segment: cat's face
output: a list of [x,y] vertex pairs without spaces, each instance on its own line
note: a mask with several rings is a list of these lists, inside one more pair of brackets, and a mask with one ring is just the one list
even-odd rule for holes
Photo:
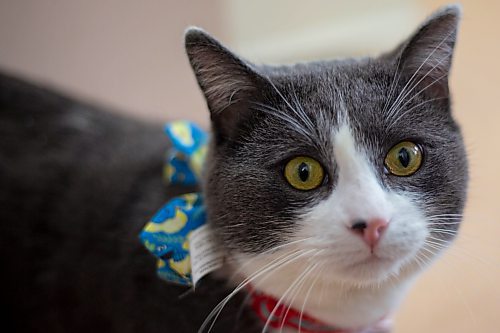
[[243,263],[260,256],[269,260],[285,261],[302,256],[295,264],[307,262],[320,263],[323,277],[344,283],[365,284],[379,283],[406,270],[415,270],[436,255],[455,235],[464,205],[467,179],[467,166],[461,134],[451,115],[448,87],[448,76],[456,34],[458,12],[449,9],[433,17],[406,42],[391,53],[378,58],[321,62],[279,67],[254,66],[241,60],[200,30],[188,31],[186,42],[187,51],[211,112],[214,135],[207,161],[205,191],[209,221],[215,228],[229,254]]

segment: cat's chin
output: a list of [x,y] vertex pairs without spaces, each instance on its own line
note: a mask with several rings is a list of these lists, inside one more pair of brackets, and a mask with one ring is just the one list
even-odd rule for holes
[[422,249],[414,253],[408,253],[407,255],[396,258],[389,258],[381,256],[373,255],[345,265],[333,265],[324,272],[330,274],[330,279],[334,280],[345,285],[350,285],[354,287],[379,287],[384,284],[389,284],[408,279],[418,275],[421,271],[433,262],[435,258],[429,259],[426,263],[415,259],[426,249]]
[[[332,262],[323,261],[321,269],[317,271],[319,275],[314,274],[306,275],[302,283],[297,283],[297,279],[308,265],[308,259],[298,260],[291,264],[282,266],[274,270],[263,267],[271,268],[268,263],[281,256],[273,255],[267,258],[240,253],[234,256],[228,267],[223,270],[224,274],[230,273],[232,282],[236,285],[242,283],[249,282],[252,289],[258,290],[281,300],[286,304],[299,309],[306,304],[305,312],[327,323],[353,329],[372,325],[392,313],[397,306],[419,270],[418,266],[404,260],[390,259],[374,256],[342,268]],[[310,289],[300,286],[314,286]]]
[[394,279],[399,275],[404,264],[404,260],[396,260],[388,258],[384,258],[376,255],[373,255],[366,258],[341,267],[331,267],[332,277],[336,280],[349,285],[350,284],[359,286],[378,285],[385,282],[390,279]]

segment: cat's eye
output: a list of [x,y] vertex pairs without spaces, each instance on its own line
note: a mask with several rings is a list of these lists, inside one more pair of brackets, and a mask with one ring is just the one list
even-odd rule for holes
[[324,179],[325,175],[323,168],[320,163],[311,157],[303,156],[299,156],[289,160],[285,167],[284,172],[285,178],[290,185],[299,190],[307,191],[315,189],[321,185]]
[[398,176],[409,176],[415,173],[420,167],[422,163],[422,151],[418,144],[408,141],[402,141],[390,149],[388,153],[385,158],[385,165],[388,171],[392,174]]

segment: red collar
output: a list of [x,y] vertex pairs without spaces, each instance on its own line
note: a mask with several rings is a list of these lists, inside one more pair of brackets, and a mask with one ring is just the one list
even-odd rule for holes
[[[332,327],[309,315],[304,313],[301,316],[301,312],[293,308],[288,308],[287,305],[281,304],[277,307],[278,300],[273,297],[254,290],[250,290],[250,302],[252,308],[256,314],[264,323],[268,322],[268,326],[275,329],[288,328],[294,329],[298,332],[307,333],[348,333],[348,331],[333,327]],[[273,315],[270,320],[269,318],[274,309]]]

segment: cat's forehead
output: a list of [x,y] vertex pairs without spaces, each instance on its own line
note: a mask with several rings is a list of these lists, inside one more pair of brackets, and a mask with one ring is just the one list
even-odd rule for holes
[[400,78],[397,68],[397,63],[380,58],[362,58],[311,63],[275,68],[267,68],[269,79],[276,83],[276,89],[269,91],[274,97],[271,102],[278,109],[293,116],[293,108],[302,109],[318,126],[318,130],[329,131],[337,129],[345,122],[349,122],[354,134],[361,142],[386,140],[389,145],[398,140],[428,136],[435,137],[447,129],[455,132],[456,128],[451,118],[451,114],[437,103],[439,100],[425,94],[422,90],[406,86],[411,78]]
[[276,82],[283,88],[286,94],[294,93],[301,97],[304,102],[317,102],[325,98],[330,95],[336,95],[341,94],[348,99],[354,99],[359,98],[362,94],[366,98],[381,98],[380,94],[390,88],[392,81],[396,74],[396,67],[393,62],[370,58],[361,58],[357,59],[352,59],[325,61],[300,64],[289,66],[282,66],[274,68],[270,67],[265,67],[267,77]]
[[287,67],[282,67],[277,71],[271,72],[270,79],[274,81],[284,98],[277,96],[274,88],[269,92],[276,97],[271,101],[282,110],[288,108],[288,104],[293,104],[304,109],[313,119],[321,113],[335,123],[339,116],[347,116],[358,122],[379,122],[383,120],[377,112],[383,109],[387,103],[390,92],[396,73],[395,66],[393,64],[376,59],[364,58],[303,64]]

